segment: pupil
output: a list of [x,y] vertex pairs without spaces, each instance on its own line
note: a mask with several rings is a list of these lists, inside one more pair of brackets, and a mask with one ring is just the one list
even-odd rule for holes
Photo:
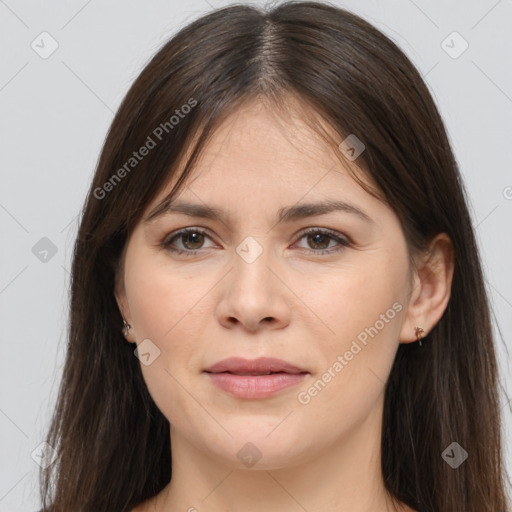
[[[320,233],[316,233],[318,234],[310,235],[310,238],[314,239],[313,240],[313,244],[317,245],[316,244],[325,245],[325,239],[323,244],[322,244],[322,240],[325,238],[329,238],[324,235]],[[323,248],[325,247],[320,247]]]
[[[186,236],[187,243],[189,240],[191,240],[192,246],[193,244],[197,244],[201,245],[200,240],[201,242],[201,234],[196,232],[192,232],[194,233],[188,233]],[[196,247],[192,247],[192,249],[198,248]],[[187,244],[186,242],[185,244],[187,247]]]

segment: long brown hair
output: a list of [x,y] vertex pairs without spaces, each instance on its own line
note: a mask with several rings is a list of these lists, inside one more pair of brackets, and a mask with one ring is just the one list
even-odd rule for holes
[[[333,127],[339,137],[330,142],[337,146],[350,133],[366,144],[357,162],[374,184],[377,192],[399,216],[411,252],[423,249],[435,234],[446,232],[454,245],[455,265],[451,297],[444,315],[419,348],[414,344],[400,344],[386,387],[382,437],[382,469],[385,485],[391,496],[422,512],[498,512],[506,511],[505,472],[501,443],[498,376],[489,305],[477,246],[458,168],[441,117],[420,74],[396,44],[367,22],[345,10],[326,3],[286,2],[267,10],[238,4],[215,10],[184,27],[157,52],[136,79],[119,108],[108,132],[82,214],[71,272],[71,297],[67,353],[58,399],[46,441],[57,451],[57,460],[39,475],[43,508],[52,512],[87,511],[126,511],[158,493],[169,481],[172,475],[169,424],[148,393],[133,347],[122,336],[122,319],[114,297],[115,275],[126,240],[150,201],[177,172],[178,163],[188,159],[172,193],[177,193],[212,132],[223,120],[250,99],[261,98],[268,102],[284,117],[293,100],[313,123],[316,116]],[[454,470],[441,455],[455,441],[469,454],[467,460]]]

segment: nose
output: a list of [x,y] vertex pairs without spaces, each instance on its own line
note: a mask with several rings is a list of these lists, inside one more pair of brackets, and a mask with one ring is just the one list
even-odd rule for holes
[[290,323],[291,312],[289,304],[292,294],[283,282],[278,267],[272,259],[270,251],[264,250],[254,261],[249,262],[237,254],[234,258],[233,268],[221,282],[221,297],[216,308],[216,315],[219,322],[222,326],[230,329],[239,328],[252,333],[262,329],[281,329]]

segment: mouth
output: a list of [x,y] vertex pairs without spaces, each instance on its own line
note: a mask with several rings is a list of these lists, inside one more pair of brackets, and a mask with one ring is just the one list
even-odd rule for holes
[[304,369],[280,359],[270,358],[262,358],[251,360],[239,358],[227,358],[215,364],[204,371],[215,385],[223,391],[235,397],[245,399],[260,399],[272,396],[286,389],[301,383],[310,372]]
[[238,375],[267,375],[277,373],[297,374],[304,373],[309,373],[306,369],[299,367],[281,359],[264,357],[251,360],[235,357],[231,357],[218,362],[206,369],[205,372],[210,373],[228,373]]
[[219,373],[227,374],[243,376],[261,376],[265,375],[282,374],[288,374],[292,375],[297,374],[306,373],[308,372],[301,372],[293,373],[284,371],[270,372],[245,372],[241,371],[237,372],[232,371],[216,372],[206,371],[206,373],[221,374]]

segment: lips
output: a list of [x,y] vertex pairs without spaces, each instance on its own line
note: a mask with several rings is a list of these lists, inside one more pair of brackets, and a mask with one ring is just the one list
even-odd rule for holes
[[218,362],[206,369],[205,372],[210,373],[228,373],[236,375],[254,376],[261,375],[268,375],[276,373],[299,374],[308,372],[304,369],[298,367],[281,359],[263,357],[251,360],[235,357],[231,357]]
[[204,371],[215,386],[221,390],[237,398],[248,400],[262,399],[273,396],[288,388],[298,385],[303,382],[309,372],[283,360],[272,358],[261,358],[250,360],[239,358],[227,358],[213,365]]

